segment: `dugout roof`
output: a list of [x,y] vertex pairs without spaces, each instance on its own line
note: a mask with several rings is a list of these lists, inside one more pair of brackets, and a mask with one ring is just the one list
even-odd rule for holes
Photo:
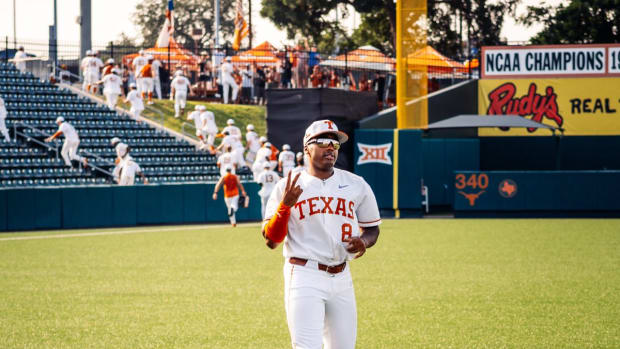
[[563,133],[563,128],[558,128],[531,120],[517,115],[459,115],[454,117],[433,123],[428,125],[427,129],[471,128],[479,128],[483,127],[492,128],[504,127],[508,128],[512,127],[525,128],[540,128],[547,129],[554,133],[558,130]]

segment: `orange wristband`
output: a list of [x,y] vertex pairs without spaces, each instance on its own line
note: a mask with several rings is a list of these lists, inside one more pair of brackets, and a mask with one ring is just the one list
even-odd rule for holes
[[281,202],[278,207],[277,211],[265,226],[265,237],[274,242],[279,243],[283,241],[287,234],[287,228],[288,222],[290,215],[291,207],[287,206]]

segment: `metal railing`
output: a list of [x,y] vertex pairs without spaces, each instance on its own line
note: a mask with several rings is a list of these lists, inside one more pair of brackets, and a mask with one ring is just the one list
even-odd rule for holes
[[193,139],[198,140],[200,139],[196,136],[196,132],[190,133],[186,131],[186,128],[190,128],[196,130],[197,130],[194,124],[189,123],[187,122],[183,122],[181,126],[181,130],[182,134]]

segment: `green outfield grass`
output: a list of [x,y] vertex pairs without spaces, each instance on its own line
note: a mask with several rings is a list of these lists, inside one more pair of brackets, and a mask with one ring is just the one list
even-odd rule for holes
[[[283,305],[282,248],[273,251],[264,247],[257,223],[232,229],[225,226],[197,226],[133,228],[73,231],[0,234],[0,348],[290,348]],[[424,219],[420,220],[385,220],[378,244],[352,265],[358,305],[358,348],[594,348],[620,347],[620,220],[488,220]],[[94,232],[110,232],[115,234],[71,237]]]

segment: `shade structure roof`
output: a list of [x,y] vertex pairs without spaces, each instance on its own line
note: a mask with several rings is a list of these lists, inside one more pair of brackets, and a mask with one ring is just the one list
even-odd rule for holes
[[[196,69],[200,58],[192,53],[192,52],[182,47],[172,38],[170,38],[170,48],[166,47],[155,47],[144,49],[145,54],[153,56],[156,59],[162,62],[164,66],[167,66],[168,60],[170,58],[170,63],[173,67],[178,64],[184,65],[193,70]],[[139,55],[139,53],[135,53],[123,56],[123,62],[128,65],[133,59]],[[169,51],[170,55],[167,55]]]
[[322,66],[332,67],[336,68],[358,70],[366,70],[385,71],[389,72],[395,70],[395,59],[384,54],[378,49],[372,46],[364,46],[352,51],[324,61],[319,64]]
[[420,67],[427,67],[428,73],[436,73],[460,71],[464,70],[465,66],[461,63],[450,59],[446,57],[430,46],[425,47],[408,55],[407,56],[407,65],[409,69],[423,69]]
[[485,127],[489,128],[506,127],[529,128],[540,128],[547,129],[553,132],[556,130],[563,131],[563,129],[541,123],[516,115],[468,115],[460,115],[427,125],[427,129],[465,128],[478,128]]
[[231,58],[233,64],[238,65],[247,64],[251,64],[256,63],[260,65],[276,65],[279,60],[276,54],[277,49],[267,41],[262,43],[249,50],[241,52]]

